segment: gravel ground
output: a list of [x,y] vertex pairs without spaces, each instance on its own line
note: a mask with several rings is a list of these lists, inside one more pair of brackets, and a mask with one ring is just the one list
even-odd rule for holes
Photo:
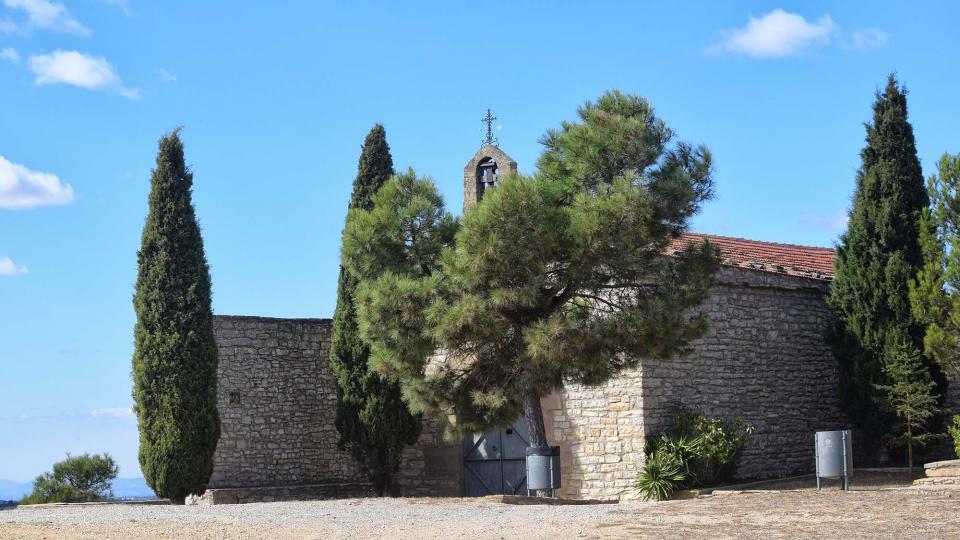
[[[522,536],[533,539],[586,537],[608,515],[619,508],[613,504],[565,506],[511,505],[479,499],[445,499],[411,498],[407,499],[355,499],[327,501],[267,503],[207,506],[105,505],[23,508],[0,512],[0,538],[124,538],[278,539],[385,538],[510,538]],[[529,534],[520,532],[531,526],[535,527]]]
[[475,499],[366,499],[193,507],[113,505],[28,508],[0,512],[0,538],[37,539],[137,538],[144,539],[198,538],[203,539],[235,539],[425,538],[710,538],[715,539],[738,538],[778,539],[785,538],[960,538],[960,492],[920,492],[913,490],[856,491],[754,491],[667,502],[569,506],[510,505]]
[[599,538],[661,538],[762,539],[766,540],[796,538],[879,539],[960,539],[960,492],[919,492],[915,490],[866,491],[803,491],[762,491],[726,494],[691,500],[671,501],[629,509],[608,518],[591,534]]

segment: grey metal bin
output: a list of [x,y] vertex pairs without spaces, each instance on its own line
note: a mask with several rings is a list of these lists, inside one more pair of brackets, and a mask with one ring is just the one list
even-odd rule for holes
[[536,490],[554,490],[561,487],[560,463],[560,446],[543,446],[526,448],[526,467],[527,477],[526,481],[528,492]]
[[820,478],[842,479],[844,491],[849,489],[849,478],[853,476],[852,435],[850,430],[840,430],[838,431],[828,431],[816,432],[815,437],[816,475],[817,489],[821,487]]

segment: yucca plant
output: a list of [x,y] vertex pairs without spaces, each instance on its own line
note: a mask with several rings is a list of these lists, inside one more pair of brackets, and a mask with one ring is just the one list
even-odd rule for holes
[[673,455],[666,453],[655,453],[647,457],[635,485],[642,495],[645,501],[655,500],[660,501],[669,499],[684,479],[681,463]]
[[665,459],[669,459],[677,464],[683,477],[681,486],[688,486],[697,484],[699,480],[695,466],[701,455],[701,438],[684,435],[672,436],[663,433],[657,442],[655,453]]

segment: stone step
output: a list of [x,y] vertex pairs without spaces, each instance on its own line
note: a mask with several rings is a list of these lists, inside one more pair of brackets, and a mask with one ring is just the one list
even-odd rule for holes
[[960,459],[956,459],[954,460],[947,460],[927,463],[923,466],[926,471],[942,469],[960,469]]
[[927,477],[914,480],[913,485],[918,486],[930,486],[953,485],[960,486],[960,477]]
[[912,483],[916,486],[960,486],[960,459],[956,460],[950,460],[927,463],[924,466],[925,477],[918,479]]
[[925,475],[928,477],[960,477],[960,467],[951,467],[947,468],[943,468],[929,469],[925,470]]

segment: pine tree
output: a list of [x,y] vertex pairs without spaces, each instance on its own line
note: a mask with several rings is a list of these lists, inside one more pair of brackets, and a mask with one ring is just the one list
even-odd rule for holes
[[894,420],[888,397],[881,389],[891,383],[884,369],[885,360],[900,338],[918,349],[922,345],[923,327],[913,318],[907,285],[924,263],[919,239],[921,215],[929,200],[926,192],[911,125],[908,121],[906,91],[891,74],[883,92],[877,92],[873,110],[873,122],[866,125],[866,145],[861,152],[862,165],[857,174],[855,192],[847,230],[841,237],[837,252],[836,271],[828,300],[839,324],[830,337],[840,368],[842,402],[862,432],[868,446],[875,446],[889,433]]
[[924,363],[920,354],[913,346],[901,341],[888,349],[888,356],[885,360],[884,373],[891,383],[887,385],[880,385],[879,389],[884,393],[891,411],[897,417],[896,430],[891,435],[893,443],[907,447],[907,465],[912,472],[914,447],[924,445],[935,437],[929,430],[931,422],[939,411],[936,384],[932,379],[929,369]]
[[140,433],[139,461],[147,484],[158,494],[180,505],[188,494],[202,493],[213,470],[213,457],[220,434],[220,424],[217,409],[217,348],[214,335],[211,302],[211,283],[200,229],[191,200],[193,177],[186,165],[179,129],[160,139],[155,168],[152,172],[149,207],[138,255],[138,273],[133,301],[136,313],[135,348],[133,359],[133,395]]
[[[399,467],[403,447],[414,443],[419,435],[421,426],[419,417],[411,414],[402,399],[399,384],[384,377],[368,368],[369,347],[360,336],[357,324],[355,301],[358,278],[341,265],[338,284],[338,298],[334,317],[330,364],[336,379],[338,393],[336,425],[341,435],[340,445],[349,451],[371,481],[379,495],[391,494],[393,487],[393,478]],[[364,142],[349,208],[368,210],[372,207],[372,198],[393,173],[393,165],[383,126],[378,124],[371,129]]]
[[[443,410],[456,416],[456,432],[471,433],[508,425],[523,413],[529,421],[529,443],[539,447],[547,443],[540,398],[566,381],[597,385],[644,358],[669,358],[706,330],[706,318],[694,310],[704,298],[720,261],[710,243],[689,247],[675,258],[663,255],[712,193],[711,158],[707,149],[673,141],[674,136],[644,99],[614,91],[579,109],[580,122],[563,122],[560,130],[547,133],[536,176],[507,176],[464,216],[453,241],[448,240],[451,221],[431,183],[409,178],[384,186],[370,212],[352,211],[346,230],[343,257],[362,280],[358,309],[361,331],[371,344],[371,364],[400,377],[413,408]],[[395,257],[400,263],[384,269],[383,258]]]
[[960,378],[960,155],[944,154],[938,162],[938,172],[927,182],[932,207],[922,215],[920,241],[924,254],[924,266],[910,285],[910,295],[915,317],[927,326],[924,341],[924,353],[936,360],[941,367]]

